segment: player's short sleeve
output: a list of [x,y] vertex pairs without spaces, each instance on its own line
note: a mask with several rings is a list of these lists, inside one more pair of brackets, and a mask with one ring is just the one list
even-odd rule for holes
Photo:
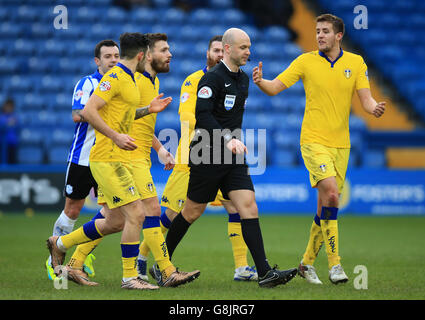
[[195,111],[197,96],[197,88],[198,82],[197,80],[190,77],[187,77],[183,83],[181,87],[180,95],[179,108],[179,114],[186,112],[193,113],[194,115]]
[[89,77],[85,77],[80,80],[76,85],[74,89],[72,104],[72,110],[83,109],[94,89],[93,84]]
[[299,56],[299,57],[292,61],[292,62],[288,67],[287,69],[286,69],[277,76],[277,79],[281,81],[285,86],[289,88],[290,87],[298,81],[303,75],[303,71],[302,56]]
[[104,100],[106,103],[110,101],[119,91],[119,81],[116,79],[118,78],[110,77],[109,78],[108,73],[104,75],[96,89],[94,90],[94,94],[95,94]]
[[368,75],[368,69],[366,64],[363,59],[362,57],[361,60],[361,61],[358,73],[357,72],[356,85],[356,90],[367,88],[370,88],[369,80]]

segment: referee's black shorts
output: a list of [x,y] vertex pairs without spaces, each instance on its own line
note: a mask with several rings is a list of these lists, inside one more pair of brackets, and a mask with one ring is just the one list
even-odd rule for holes
[[95,195],[97,198],[97,188],[98,186],[88,166],[79,165],[74,163],[70,162],[67,169],[66,176],[65,186],[63,192],[64,196],[71,199],[75,200],[79,200],[84,199],[89,195],[91,188],[94,188]]
[[225,199],[229,199],[228,194],[230,191],[237,190],[250,190],[254,191],[254,187],[248,171],[248,166],[245,164],[231,165],[199,165],[190,167],[190,174],[187,197],[191,200],[198,203],[207,203],[215,200],[218,190],[220,189]]

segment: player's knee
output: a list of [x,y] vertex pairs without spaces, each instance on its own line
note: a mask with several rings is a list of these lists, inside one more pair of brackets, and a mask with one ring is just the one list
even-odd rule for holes
[[64,211],[68,218],[74,220],[78,219],[81,209],[82,208],[78,205],[74,205],[72,204],[68,206],[67,207]]
[[190,208],[186,207],[183,210],[181,214],[182,214],[186,221],[192,224],[194,222],[202,215],[203,211],[200,207],[196,206],[194,206]]
[[252,199],[241,204],[239,210],[239,215],[244,219],[257,218],[258,216],[258,208],[256,203],[254,199]]
[[332,207],[338,207],[339,201],[339,195],[337,191],[332,191],[328,192],[326,196],[327,196],[327,206]]

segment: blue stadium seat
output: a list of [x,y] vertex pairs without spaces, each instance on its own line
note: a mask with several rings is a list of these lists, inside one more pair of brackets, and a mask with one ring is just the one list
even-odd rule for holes
[[284,130],[276,130],[275,134],[273,136],[273,142],[277,147],[295,151],[299,147],[300,143],[300,136],[299,131],[291,130],[290,131]]
[[69,150],[69,146],[57,146],[55,147],[49,148],[47,151],[47,157],[48,163],[53,164],[63,164],[67,162],[67,158]]
[[17,159],[19,164],[38,164],[43,162],[43,158],[44,156],[42,147],[30,146],[21,146],[23,147],[18,147]]
[[143,24],[151,24],[155,23],[158,19],[159,18],[156,13],[155,9],[144,7],[139,6],[139,7],[132,9],[129,14],[130,20],[133,23],[138,25]]
[[42,130],[42,127],[25,127],[20,131],[19,138],[19,142],[21,146],[32,146],[39,145],[41,146],[44,140],[44,134]]
[[277,165],[277,166],[287,168],[296,166],[297,162],[296,161],[296,152],[292,150],[284,149],[276,149],[272,154],[272,164]]
[[267,40],[269,42],[277,42],[279,43],[286,42],[290,39],[290,35],[289,31],[285,28],[281,26],[270,26],[265,28],[264,32],[264,36]]

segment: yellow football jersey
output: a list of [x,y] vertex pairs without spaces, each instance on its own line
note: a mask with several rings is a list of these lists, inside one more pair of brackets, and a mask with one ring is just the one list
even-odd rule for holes
[[[126,67],[119,63],[109,70],[102,78],[98,86],[93,93],[103,99],[107,104],[99,110],[99,114],[109,127],[119,133],[129,134],[134,120],[136,108],[139,104],[140,99],[139,90],[136,84],[133,73]],[[95,130],[96,141],[90,152],[90,162],[95,161],[109,162],[113,161],[117,161],[121,162],[130,161],[130,157],[131,151],[121,149],[109,138]]]
[[306,97],[306,103],[301,132],[300,144],[317,143],[336,148],[350,148],[349,127],[349,118],[353,92],[363,88],[370,88],[367,73],[367,67],[361,56],[342,50],[339,56],[333,63],[322,52],[316,51],[303,54],[294,60],[287,69],[276,77],[288,88],[302,78]]
[[[131,155],[131,160],[148,160],[150,163],[150,155],[157,117],[157,113],[153,113],[136,120],[135,119],[130,136],[136,140],[134,143],[139,147],[133,151]],[[137,73],[135,75],[136,81],[139,89],[140,97],[140,102],[137,108],[148,106],[154,98],[159,95],[159,82],[158,77],[152,78],[149,73],[145,71],[143,74]]]
[[198,84],[203,75],[207,72],[206,66],[204,69],[196,71],[187,77],[184,81],[181,88],[179,111],[181,126],[181,136],[176,153],[175,162],[176,160],[175,170],[182,171],[189,171],[188,163],[189,159],[189,149],[190,141],[193,136],[193,132],[196,122],[195,113],[197,97],[197,90]]

